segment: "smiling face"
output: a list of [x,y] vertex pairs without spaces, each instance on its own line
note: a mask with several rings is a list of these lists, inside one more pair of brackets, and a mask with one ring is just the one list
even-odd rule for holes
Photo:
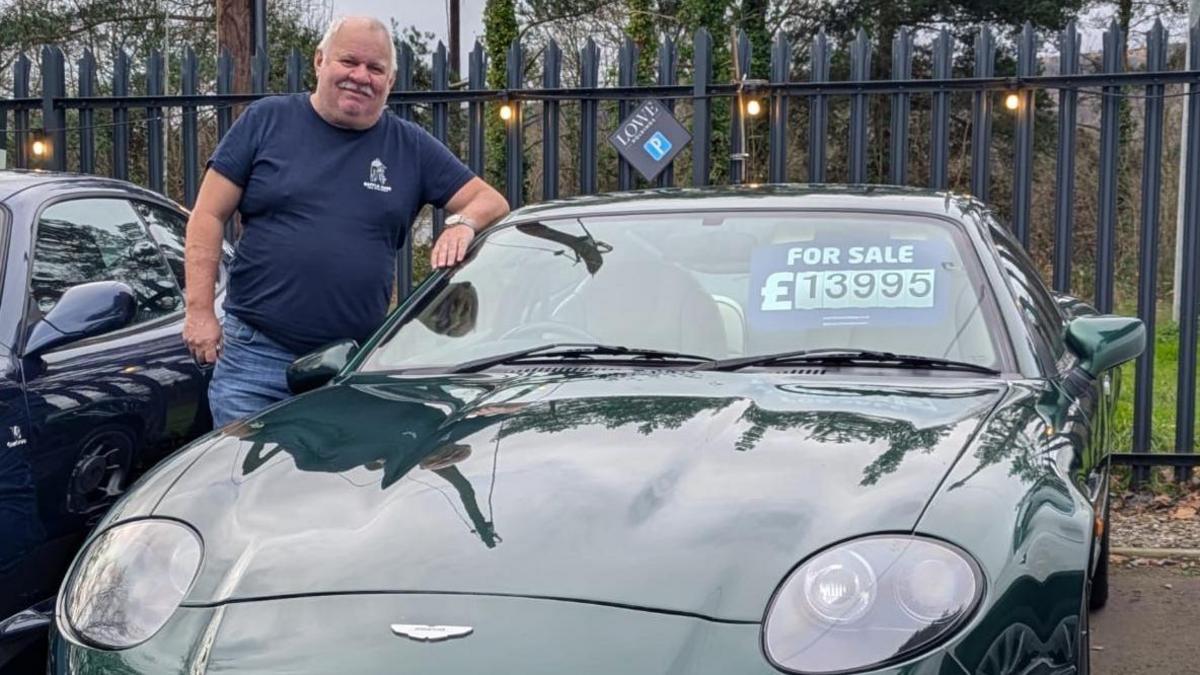
[[312,99],[313,106],[321,117],[334,126],[352,129],[367,129],[377,121],[383,110],[395,76],[395,68],[390,56],[390,35],[377,23],[362,19],[347,19],[333,34],[324,47],[319,47],[314,58],[317,87]]

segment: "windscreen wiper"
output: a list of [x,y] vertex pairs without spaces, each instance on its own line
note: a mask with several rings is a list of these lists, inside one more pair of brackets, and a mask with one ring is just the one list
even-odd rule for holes
[[660,350],[590,343],[553,343],[467,361],[451,368],[451,373],[467,373],[478,372],[497,365],[515,362],[534,357],[541,358],[571,358],[600,356],[616,356],[642,360],[679,360],[693,362],[710,362],[714,359],[703,356]]
[[993,375],[1000,374],[997,370],[976,364],[937,357],[903,354],[872,350],[853,350],[824,348],[790,351],[771,354],[718,360],[697,365],[693,370],[733,371],[750,366],[767,366],[798,362],[805,363],[817,363],[840,364],[862,362],[885,365],[894,364],[898,367],[913,367],[952,370],[962,370]]

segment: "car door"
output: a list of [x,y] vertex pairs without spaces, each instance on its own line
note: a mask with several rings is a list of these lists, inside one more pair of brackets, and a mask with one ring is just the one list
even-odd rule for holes
[[121,329],[35,354],[23,354],[22,366],[31,431],[29,441],[37,458],[33,468],[40,510],[50,538],[76,538],[91,521],[99,516],[138,472],[201,431],[208,420],[204,398],[205,378],[182,342],[183,296],[167,263],[132,204],[125,198],[78,198],[46,205],[37,217],[25,320],[25,336],[70,287],[92,281],[120,281],[133,288],[137,311],[131,324]]
[[[28,443],[29,427],[19,360],[6,340],[0,342],[0,623],[15,612],[25,609],[33,602],[23,593],[37,565],[26,565],[27,558],[44,540],[42,524],[38,514],[37,495],[33,475],[31,448]],[[0,206],[0,254],[9,243],[12,223],[10,213]],[[0,629],[0,671],[4,667],[6,650],[12,649],[8,631]],[[0,268],[7,259],[7,255],[0,255]]]

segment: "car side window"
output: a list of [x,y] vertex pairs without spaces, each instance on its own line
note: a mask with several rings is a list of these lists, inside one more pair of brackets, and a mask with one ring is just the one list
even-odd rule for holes
[[1062,356],[1065,348],[1064,337],[1064,320],[1061,311],[1053,300],[1030,259],[1017,242],[1013,241],[1008,235],[997,227],[993,227],[993,239],[999,254],[1001,266],[1009,280],[1024,319],[1051,364]]
[[137,302],[136,323],[157,319],[182,309],[183,299],[172,273],[129,202],[119,199],[96,198],[73,200],[52,205],[44,210],[38,223],[32,268],[31,293],[38,310],[44,315],[52,309],[68,288],[85,283],[99,281],[118,281],[128,284],[133,289]]
[[186,290],[185,277],[185,258],[186,218],[177,212],[160,206],[138,201],[133,201],[134,208],[146,223],[153,238],[158,244],[166,261],[180,288]]

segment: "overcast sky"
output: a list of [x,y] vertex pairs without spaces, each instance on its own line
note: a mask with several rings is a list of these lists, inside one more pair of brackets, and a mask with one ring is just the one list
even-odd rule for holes
[[[359,14],[375,16],[387,23],[389,18],[395,18],[400,27],[414,25],[421,31],[434,33],[436,38],[448,44],[448,0],[332,0],[334,16],[341,15]],[[465,66],[469,52],[476,38],[482,39],[483,28],[482,19],[484,0],[460,0],[460,19],[461,61]]]

